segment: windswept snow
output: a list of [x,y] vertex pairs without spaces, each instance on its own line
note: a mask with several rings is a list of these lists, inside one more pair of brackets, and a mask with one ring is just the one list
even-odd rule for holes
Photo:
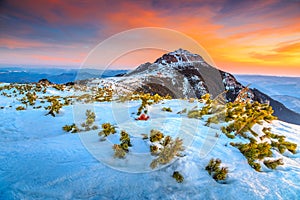
[[[205,120],[188,119],[185,115],[175,114],[185,108],[190,109],[196,106],[201,107],[200,103],[190,103],[185,100],[167,100],[149,107],[150,121],[134,121],[135,113],[141,101],[134,101],[122,103],[112,102],[97,103],[83,107],[64,106],[61,114],[56,117],[46,116],[43,109],[36,110],[30,109],[23,111],[17,111],[8,105],[15,105],[14,99],[0,96],[1,105],[7,106],[0,110],[0,199],[198,199],[297,199],[300,195],[300,126],[290,124],[279,121],[274,121],[269,125],[276,134],[285,135],[287,140],[298,144],[297,154],[292,154],[287,152],[282,156],[274,150],[275,157],[282,157],[285,164],[274,170],[263,168],[263,172],[257,172],[249,166],[245,157],[234,147],[228,144],[232,141],[242,143],[245,139],[237,137],[233,140],[227,138],[219,129],[221,124],[210,127],[204,126]],[[146,141],[141,140],[141,133],[149,133],[151,129],[157,129],[173,137],[177,136],[183,138],[186,149],[183,157],[177,159],[169,165],[156,170],[148,168],[152,158],[150,154],[145,153],[149,147]],[[84,109],[92,107],[96,115],[96,125],[109,122],[117,126],[117,134],[108,137],[104,142],[99,141],[98,131],[94,131],[72,134],[63,132],[62,127],[67,124],[71,124],[78,119],[84,120]],[[119,132],[124,129],[130,134],[133,145],[125,159],[121,160],[113,158],[112,143],[118,143]],[[229,171],[228,178],[224,184],[218,183],[206,172],[205,167],[211,158],[221,158],[223,166],[228,167]],[[176,182],[172,177],[173,171],[179,171],[185,178],[182,184]],[[171,107],[173,112],[164,112],[160,110],[164,107]],[[143,157],[138,156],[134,152],[143,153]],[[104,160],[99,161],[98,153]],[[80,114],[72,115],[81,109]]]

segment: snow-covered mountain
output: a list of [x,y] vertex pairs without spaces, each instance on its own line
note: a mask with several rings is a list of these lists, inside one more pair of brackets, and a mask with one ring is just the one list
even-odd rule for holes
[[[140,91],[153,94],[157,93],[163,96],[168,94],[175,98],[200,98],[203,94],[210,93],[213,98],[227,90],[225,97],[227,101],[233,101],[245,86],[238,82],[232,74],[217,69],[208,64],[201,56],[179,48],[178,50],[164,54],[153,63],[146,63],[141,65],[134,70],[121,77],[106,80],[117,87],[121,94],[125,87],[127,91]],[[250,89],[248,92],[248,97],[254,101],[257,101],[261,103],[269,103],[273,107],[275,116],[284,121],[296,124],[300,124],[300,114],[297,113],[287,108],[281,103],[273,99],[267,95],[256,89]]]

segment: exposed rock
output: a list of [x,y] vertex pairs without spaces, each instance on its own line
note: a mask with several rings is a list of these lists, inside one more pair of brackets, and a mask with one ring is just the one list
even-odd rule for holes
[[51,82],[47,79],[41,79],[37,82],[44,85],[49,85],[53,83]]

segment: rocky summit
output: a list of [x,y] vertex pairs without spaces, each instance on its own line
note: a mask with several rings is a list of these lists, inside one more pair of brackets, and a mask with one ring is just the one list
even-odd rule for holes
[[[139,66],[135,69],[126,74],[121,77],[115,77],[111,83],[116,86],[120,93],[123,91],[135,91],[154,94],[156,93],[163,96],[168,95],[172,96],[174,98],[199,98],[206,93],[210,93],[213,98],[220,94],[224,94],[224,98],[228,102],[234,101],[241,91],[246,87],[237,81],[235,77],[231,74],[218,69],[209,64],[199,55],[195,54],[183,49],[179,49],[172,52],[166,53],[152,63],[148,62]],[[256,89],[249,89],[247,92],[247,98],[253,101],[257,101],[261,103],[269,103],[273,108],[275,112],[273,113],[281,120],[296,124],[300,124],[300,115],[288,109],[282,104]]]

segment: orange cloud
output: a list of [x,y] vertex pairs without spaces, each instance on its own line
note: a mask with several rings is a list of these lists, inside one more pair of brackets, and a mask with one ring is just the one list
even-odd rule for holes
[[[220,68],[236,73],[248,73],[257,71],[257,73],[268,73],[281,72],[280,67],[288,74],[294,75],[299,74],[300,60],[300,42],[300,22],[299,2],[291,1],[268,0],[264,1],[238,1],[234,3],[225,0],[211,1],[197,1],[189,0],[182,2],[171,1],[167,0],[159,2],[153,1],[116,1],[115,6],[109,1],[61,1],[55,0],[39,2],[33,1],[17,1],[11,0],[6,3],[15,8],[6,12],[6,16],[12,16],[28,23],[26,26],[19,28],[14,26],[20,37],[0,37],[0,46],[11,50],[18,49],[31,50],[32,55],[41,62],[67,62],[74,63],[78,62],[79,54],[87,54],[91,46],[111,35],[128,29],[148,26],[175,29],[193,38],[206,49]],[[152,61],[157,52],[147,51],[148,56],[144,53],[137,54],[134,60],[124,58],[120,60],[127,66],[135,67],[140,62]],[[73,32],[78,32],[81,37],[81,30],[91,30],[91,34],[85,36],[86,32],[82,32],[82,39],[78,38],[72,39]],[[70,44],[62,44],[63,38],[70,39]],[[57,34],[58,40],[50,40],[53,34]],[[89,48],[83,49],[88,40]],[[118,45],[127,45],[125,40]],[[49,29],[42,29],[38,26],[44,26]],[[33,37],[36,35],[40,36],[38,40]],[[34,36],[29,39],[24,36]],[[171,42],[176,43],[175,37]],[[123,64],[118,61],[118,65]]]

